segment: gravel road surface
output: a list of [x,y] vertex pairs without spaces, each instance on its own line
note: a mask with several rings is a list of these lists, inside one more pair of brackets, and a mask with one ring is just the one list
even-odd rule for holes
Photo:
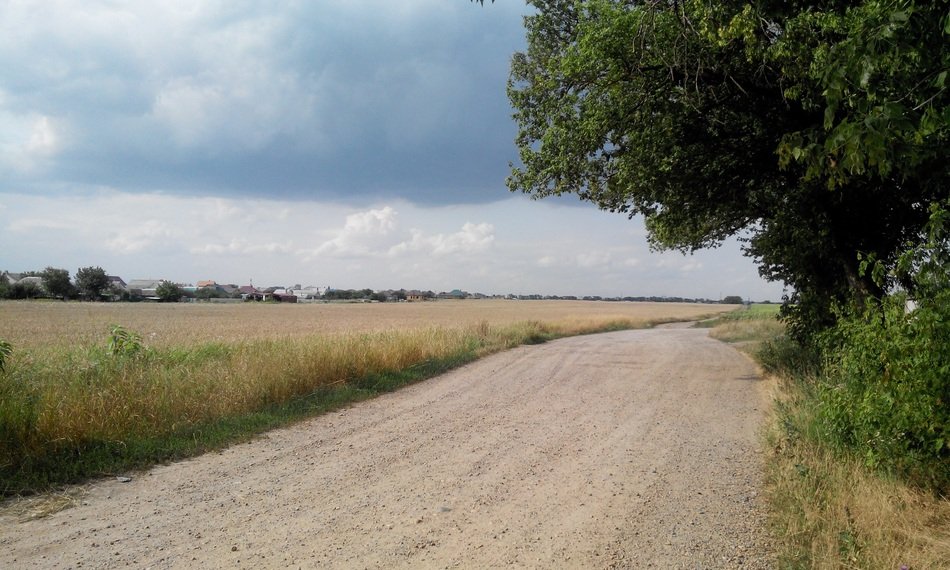
[[757,433],[767,401],[754,364],[729,346],[708,338],[705,330],[675,327],[574,337],[494,355],[439,377],[225,450],[130,476],[132,481],[102,480],[73,491],[78,505],[43,518],[25,521],[9,503],[0,512],[0,568],[491,568],[769,568],[771,563],[760,494],[761,464]]

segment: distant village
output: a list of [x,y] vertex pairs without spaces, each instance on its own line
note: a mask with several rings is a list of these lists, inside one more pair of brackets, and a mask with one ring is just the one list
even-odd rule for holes
[[418,302],[440,300],[483,299],[537,300],[558,300],[715,303],[740,304],[744,301],[739,296],[728,296],[721,299],[645,296],[604,297],[600,296],[565,296],[534,294],[494,294],[472,293],[458,289],[440,292],[399,289],[378,290],[368,289],[337,289],[327,286],[277,285],[260,288],[251,283],[244,285],[219,283],[212,279],[200,280],[193,284],[174,282],[162,279],[131,279],[127,281],[120,276],[110,275],[98,267],[80,268],[72,279],[67,270],[48,267],[42,271],[13,272],[0,270],[0,299],[48,299],[117,302],[199,302],[222,303],[259,302],[284,303],[350,302]]

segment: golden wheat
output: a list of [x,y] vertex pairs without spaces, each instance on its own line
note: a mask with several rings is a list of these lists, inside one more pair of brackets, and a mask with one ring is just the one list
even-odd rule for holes
[[56,302],[0,301],[0,337],[12,343],[17,348],[104,345],[110,324],[119,324],[142,335],[145,345],[160,347],[210,342],[227,342],[260,339],[286,339],[352,332],[370,332],[438,327],[463,327],[485,322],[493,326],[525,321],[574,322],[634,319],[639,321],[688,320],[732,310],[735,306],[679,303],[590,302],[582,301],[520,301],[487,299],[412,303],[341,303],[282,305],[252,303],[234,304],[66,303]]

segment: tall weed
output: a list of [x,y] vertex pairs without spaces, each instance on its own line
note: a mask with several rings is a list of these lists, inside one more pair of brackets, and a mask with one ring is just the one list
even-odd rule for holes
[[13,352],[13,348],[12,344],[4,340],[0,339],[0,373],[5,372],[5,366],[7,359],[11,356]]

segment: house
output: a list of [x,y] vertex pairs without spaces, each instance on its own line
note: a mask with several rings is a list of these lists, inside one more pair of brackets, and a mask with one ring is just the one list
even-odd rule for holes
[[437,297],[440,299],[462,299],[467,298],[468,294],[458,289],[455,289],[448,293],[444,292],[440,293]]
[[196,288],[217,288],[217,283],[213,280],[200,280],[195,284]]
[[131,295],[152,299],[157,299],[157,289],[164,280],[157,279],[133,279],[128,282],[126,288]]
[[5,271],[0,272],[0,281],[5,281],[8,285],[12,285],[18,281],[22,278],[22,274]]
[[42,277],[36,276],[30,276],[26,277],[22,277],[14,283],[24,286],[33,286],[37,287],[41,291],[45,291],[44,283]]
[[301,287],[297,286],[288,290],[288,292],[296,296],[300,299],[316,299],[322,297],[329,287],[318,287],[310,285],[312,286]]
[[246,301],[267,301],[273,297],[273,293],[259,290],[252,285],[240,286],[238,290],[240,293],[242,299]]
[[116,288],[122,290],[127,290],[127,285],[125,281],[119,276],[107,275],[107,279],[109,283],[110,287]]
[[221,285],[217,285],[219,290],[230,296],[233,295],[239,291],[239,287],[234,284],[227,284]]

